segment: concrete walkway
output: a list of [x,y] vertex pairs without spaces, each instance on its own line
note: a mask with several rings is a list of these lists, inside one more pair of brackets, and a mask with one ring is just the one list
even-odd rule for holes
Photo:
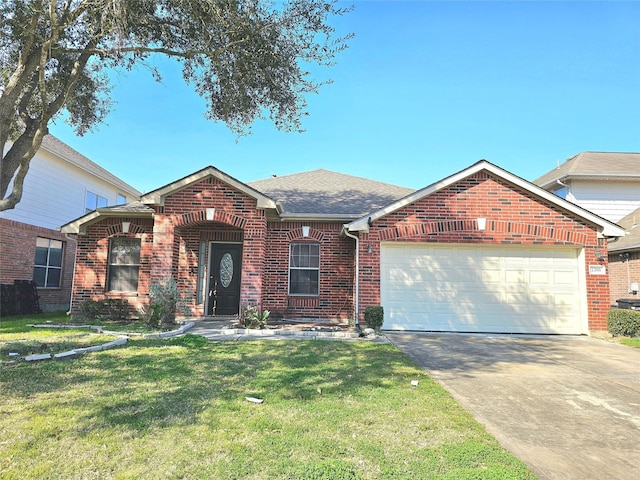
[[405,352],[433,378],[449,391],[462,406],[473,414],[502,445],[522,460],[542,479],[615,479],[626,480],[640,477],[640,350],[595,338],[560,336],[507,336],[485,335],[399,333],[385,332],[387,338]]
[[211,319],[189,319],[194,324],[187,332],[199,335],[213,341],[242,340],[327,340],[380,342],[389,343],[388,339],[382,335],[369,338],[361,338],[359,333],[342,329],[331,330],[332,325],[328,324],[315,330],[302,330],[300,324],[299,328],[288,327],[290,328],[264,329],[260,330],[239,328],[233,325],[234,321]]

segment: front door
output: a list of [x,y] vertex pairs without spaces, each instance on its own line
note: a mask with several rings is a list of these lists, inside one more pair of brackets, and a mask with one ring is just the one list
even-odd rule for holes
[[209,271],[209,279],[208,302],[207,315],[237,315],[239,312],[240,296],[240,277],[242,258],[242,244],[224,244],[212,243]]

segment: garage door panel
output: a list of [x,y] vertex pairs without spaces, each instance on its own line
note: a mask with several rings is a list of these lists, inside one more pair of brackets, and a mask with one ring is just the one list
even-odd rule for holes
[[417,244],[383,244],[381,259],[381,289],[382,303],[385,308],[385,328],[401,330],[514,332],[523,333],[581,333],[582,318],[581,307],[584,293],[579,280],[579,251],[575,249],[460,245],[443,247]]

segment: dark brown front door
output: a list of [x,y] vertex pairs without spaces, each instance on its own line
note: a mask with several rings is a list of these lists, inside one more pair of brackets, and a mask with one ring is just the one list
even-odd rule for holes
[[242,245],[238,244],[221,244],[213,243],[209,271],[209,294],[207,315],[235,315],[239,313],[240,293],[240,278],[242,258]]

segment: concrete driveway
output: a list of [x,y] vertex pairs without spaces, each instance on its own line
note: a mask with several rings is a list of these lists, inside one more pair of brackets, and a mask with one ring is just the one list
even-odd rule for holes
[[564,336],[513,336],[384,332],[386,336],[454,396],[461,405],[473,414],[502,445],[523,461],[542,479],[627,479],[640,478],[640,350],[593,338]]

